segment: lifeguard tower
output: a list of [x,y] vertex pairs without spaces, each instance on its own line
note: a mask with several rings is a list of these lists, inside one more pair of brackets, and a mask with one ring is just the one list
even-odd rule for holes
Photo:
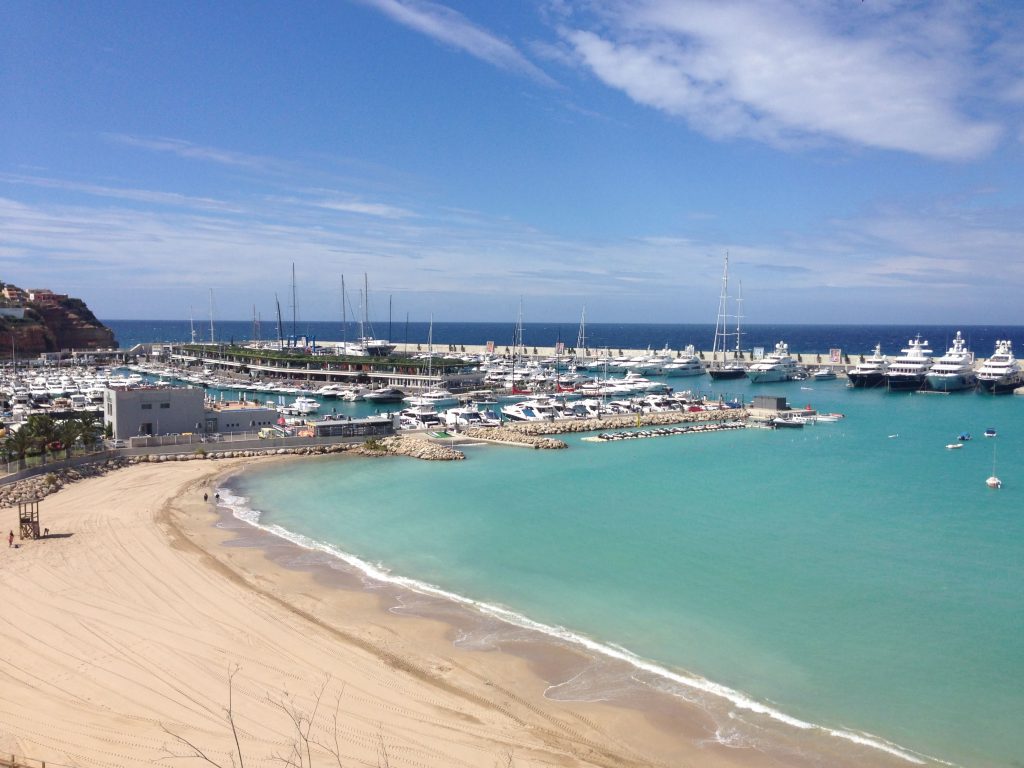
[[18,503],[19,526],[19,539],[40,539],[39,509],[39,500]]

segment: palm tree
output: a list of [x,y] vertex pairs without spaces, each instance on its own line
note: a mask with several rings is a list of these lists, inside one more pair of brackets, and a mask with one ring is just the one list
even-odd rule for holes
[[100,427],[97,416],[91,413],[83,413],[77,419],[79,427],[79,436],[85,449],[91,449],[99,440]]
[[56,423],[52,417],[47,414],[32,414],[22,429],[27,429],[41,450],[42,463],[45,464],[48,446],[57,440],[58,436]]
[[5,446],[7,451],[18,458],[19,464],[19,470],[26,468],[26,457],[28,453],[34,445],[35,440],[25,424],[19,429],[9,433],[5,441]]
[[72,450],[75,443],[81,436],[82,432],[82,424],[77,418],[75,419],[68,419],[60,423],[57,432],[60,441],[64,447],[66,459],[70,459]]

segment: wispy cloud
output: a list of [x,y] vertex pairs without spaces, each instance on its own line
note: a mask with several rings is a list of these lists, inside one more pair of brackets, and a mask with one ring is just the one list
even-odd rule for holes
[[203,146],[179,139],[163,137],[142,137],[119,133],[108,133],[103,135],[110,141],[132,147],[153,151],[170,153],[183,158],[199,160],[242,168],[263,169],[274,163],[269,159],[217,148]]
[[355,200],[319,200],[310,203],[314,206],[328,210],[393,219],[407,218],[416,215],[409,211],[399,207],[378,203],[372,203]]
[[555,81],[533,63],[515,46],[469,20],[460,13],[444,5],[426,0],[360,0],[366,4],[376,8],[401,24],[507,71],[525,75],[546,86],[556,86]]
[[694,128],[714,138],[744,137],[779,145],[822,138],[946,159],[973,158],[990,150],[1001,136],[1000,126],[968,116],[960,107],[973,90],[969,24],[954,11],[935,13],[922,8],[885,4],[877,9],[863,3],[830,5],[788,0],[770,2],[687,0],[621,0],[604,4],[598,22],[563,26],[561,35],[581,62],[605,83],[626,93],[634,101],[684,119]]
[[191,196],[177,193],[133,188],[115,187],[58,179],[0,173],[0,183],[15,184],[109,198],[182,208],[189,208],[225,212],[242,212],[241,208],[236,205],[212,198]]

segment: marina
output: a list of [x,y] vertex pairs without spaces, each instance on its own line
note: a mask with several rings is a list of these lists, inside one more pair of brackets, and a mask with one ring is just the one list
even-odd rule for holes
[[[871,690],[885,662],[868,655],[857,661],[865,646],[892,647],[893,640],[859,634],[850,625],[864,616],[831,617],[850,637],[819,636],[815,642],[846,649],[855,673],[833,670],[784,628],[785,611],[777,621],[723,586],[729,580],[706,585],[725,605],[714,606],[687,590],[685,609],[651,581],[699,580],[699,571],[646,572],[629,601],[649,613],[625,626],[609,619],[627,605],[609,606],[608,617],[579,613],[568,604],[582,598],[544,580],[569,578],[565,566],[590,570],[598,566],[561,554],[563,562],[553,569],[548,559],[536,573],[521,573],[509,561],[493,573],[458,556],[424,533],[416,520],[465,528],[470,518],[460,515],[485,514],[490,528],[504,530],[496,510],[540,509],[549,517],[544,526],[570,525],[561,533],[543,535],[580,536],[587,528],[560,518],[586,508],[588,524],[613,525],[618,510],[643,510],[656,534],[633,515],[638,531],[620,532],[616,546],[633,537],[669,536],[679,544],[689,530],[673,528],[698,514],[701,541],[733,540],[737,530],[757,531],[764,541],[774,542],[767,522],[784,526],[800,553],[777,549],[778,542],[770,543],[771,577],[783,578],[790,590],[795,580],[819,577],[787,570],[778,563],[792,557],[816,573],[824,566],[805,554],[823,542],[809,543],[802,528],[821,524],[814,509],[825,510],[852,525],[863,513],[851,506],[854,495],[825,490],[833,486],[867,490],[878,499],[898,492],[901,477],[914,476],[915,508],[950,521],[954,509],[995,503],[1001,510],[1024,483],[1018,472],[1023,428],[1017,399],[956,391],[949,398],[891,396],[886,387],[854,387],[844,374],[845,363],[832,364],[827,353],[789,355],[808,369],[806,377],[763,384],[748,379],[715,381],[708,375],[671,377],[666,363],[652,359],[687,359],[688,350],[623,350],[622,373],[606,373],[604,354],[596,370],[573,370],[533,348],[514,362],[531,377],[489,382],[480,364],[470,389],[444,386],[445,364],[438,359],[416,361],[424,367],[398,374],[412,378],[418,386],[390,394],[394,402],[375,402],[365,394],[390,389],[384,382],[319,381],[315,374],[335,372],[329,355],[289,355],[286,365],[270,360],[256,374],[218,363],[226,357],[199,355],[186,366],[149,354],[116,368],[60,366],[67,381],[59,394],[27,398],[30,413],[47,413],[91,384],[128,393],[192,388],[211,410],[266,409],[281,421],[265,445],[284,445],[351,419],[377,418],[397,435],[415,435],[450,456],[421,455],[422,458],[469,458],[458,462],[459,476],[446,478],[447,469],[424,475],[414,466],[367,467],[365,477],[345,473],[347,484],[335,491],[329,473],[313,461],[290,467],[289,474],[250,472],[221,488],[221,495],[243,511],[249,507],[233,500],[245,498],[263,510],[260,521],[340,549],[360,561],[387,563],[388,572],[416,578],[417,590],[433,591],[439,583],[447,593],[490,605],[513,606],[521,617],[511,620],[533,630],[557,615],[558,624],[610,644],[592,652],[615,659],[617,646],[669,688],[733,681],[733,670],[746,680],[708,710],[742,732],[770,738],[753,713],[771,701],[779,722],[824,723],[824,731],[867,740],[879,755],[896,753],[930,764],[931,756],[952,757],[955,764],[986,765],[962,750],[968,735],[938,735],[932,722],[958,733],[927,683],[915,677],[903,705],[923,708],[919,718],[909,718],[914,738],[895,738],[875,715],[877,702]],[[792,687],[791,674],[773,675],[771,666],[736,664],[737,654],[777,654],[826,683],[818,695]],[[724,622],[725,634],[703,636],[702,642],[661,641],[658,623],[682,637],[694,630],[650,602],[653,598],[684,612],[697,611],[701,621]],[[832,600],[831,593],[842,593],[841,578],[864,584],[852,563],[830,563],[841,571],[821,585],[828,595],[813,595],[805,584],[803,601]],[[332,494],[345,494],[344,534],[315,522],[320,504],[338,509]],[[845,534],[869,541],[880,530],[909,525],[917,535],[921,530],[909,519],[863,520],[864,530]],[[576,472],[587,478],[568,500],[562,493],[536,495],[524,485],[554,488]],[[18,378],[41,389],[56,367],[21,363]],[[478,504],[453,509],[447,482],[489,500],[484,513]],[[997,728],[1000,716],[981,701],[967,681],[959,682],[958,701],[972,698]],[[558,606],[501,585],[504,577],[558,597]],[[476,367],[460,344],[447,366],[459,376]],[[999,473],[994,458],[970,434],[1000,435]],[[315,484],[323,492],[296,504],[297,484]],[[397,540],[407,537],[437,560],[422,561]],[[359,511],[388,510],[386,532]],[[495,490],[510,476],[523,479],[514,497]],[[746,638],[745,622],[753,615],[768,635]],[[946,668],[955,661],[936,648],[932,669]],[[749,562],[731,564],[741,572],[763,555],[742,545]],[[757,497],[760,517],[736,516]],[[598,681],[586,683],[589,696],[608,696]],[[157,445],[157,438],[130,437],[125,445]],[[1014,664],[986,645],[987,658],[1001,664]],[[683,435],[716,435],[715,439],[655,440]],[[922,615],[915,619],[934,631],[938,616]],[[1005,701],[987,670],[974,670]],[[991,503],[968,496],[970,487],[991,495]],[[748,494],[721,467],[733,465]],[[718,657],[707,649],[725,643],[733,651]],[[790,486],[802,487],[800,504],[793,506]],[[933,576],[924,565],[916,577],[931,585]],[[507,449],[569,447],[561,452]],[[850,368],[877,354],[851,357]],[[717,523],[699,510],[718,509]],[[395,368],[386,356],[370,364]],[[865,550],[872,568],[885,568]],[[953,482],[957,491],[935,492]],[[728,549],[716,549],[718,558],[728,557]],[[658,490],[666,482],[675,495]],[[400,509],[419,510],[407,518]]]

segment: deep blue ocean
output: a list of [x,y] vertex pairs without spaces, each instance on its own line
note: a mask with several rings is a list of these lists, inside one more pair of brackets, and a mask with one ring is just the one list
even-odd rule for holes
[[[945,395],[852,390],[841,380],[753,385],[744,380],[721,383],[721,391],[749,398],[756,393],[786,396],[792,404],[846,414],[842,421],[794,430],[747,430],[599,444],[572,435],[564,452],[492,447],[467,448],[467,461],[446,463],[332,458],[276,465],[245,473],[223,490],[240,515],[331,557],[340,553],[378,578],[410,580],[425,590],[500,611],[520,624],[578,640],[637,669],[628,679],[607,679],[599,664],[548,695],[600,699],[631,685],[647,685],[698,702],[711,690],[726,697],[718,736],[728,743],[775,751],[764,720],[843,744],[858,740],[927,764],[1009,768],[1022,765],[1024,696],[1024,398],[963,393]],[[880,343],[890,356],[919,332],[939,354],[959,329],[979,356],[989,355],[997,337],[1024,344],[1022,327],[750,326],[743,345],[748,348],[786,340],[794,351],[825,353],[835,346],[857,355]],[[596,326],[587,328],[588,345],[616,348],[710,346],[711,326]],[[513,324],[433,324],[434,344],[512,343]],[[122,344],[187,339],[188,323],[109,322]],[[526,345],[575,344],[576,328],[534,324],[523,328]],[[669,383],[714,392],[715,384],[702,377]],[[427,324],[409,325],[409,342],[425,343]],[[249,338],[251,323],[223,324],[218,328]],[[337,323],[316,327],[326,340],[341,337]],[[974,435],[959,451],[946,449],[964,431]],[[985,479],[994,472],[1004,481],[1002,490],[987,489]]]
[[[786,341],[793,352],[826,354],[834,347],[850,354],[868,354],[880,343],[884,354],[894,356],[917,334],[930,342],[937,356],[945,351],[959,329],[978,358],[992,354],[997,339],[1011,339],[1020,354],[1024,354],[1024,326],[757,325],[743,328],[743,349],[762,347],[769,350],[780,340]],[[585,330],[586,345],[591,349],[681,349],[692,343],[696,349],[711,350],[715,328],[708,324],[609,324],[587,323]],[[147,342],[189,341],[194,326],[197,341],[210,341],[210,325],[185,321],[106,320],[105,324],[113,330],[121,347]],[[482,345],[491,340],[500,348],[514,345],[515,323],[450,323],[434,322],[431,336],[435,345],[462,344]],[[577,344],[579,328],[574,324],[523,323],[523,341],[526,346],[552,347],[561,340],[570,348]],[[256,334],[252,321],[222,321],[214,324],[214,339],[219,342],[240,341],[256,338],[275,341],[278,337],[277,326],[264,323]],[[426,344],[431,330],[430,323],[385,323],[373,326],[377,335],[398,344]],[[353,340],[359,336],[358,326],[352,322],[343,330],[341,322],[308,322],[295,325],[295,335],[324,341]],[[291,324],[280,332],[285,339],[293,337]]]

